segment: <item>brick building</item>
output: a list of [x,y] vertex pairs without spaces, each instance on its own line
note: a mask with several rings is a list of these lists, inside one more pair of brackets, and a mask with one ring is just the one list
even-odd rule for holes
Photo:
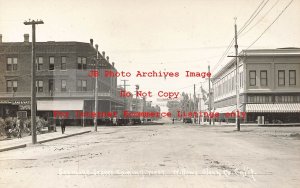
[[[300,122],[300,48],[284,48],[282,49],[268,49],[244,50],[239,54],[240,58],[239,63],[239,77],[240,107],[240,111],[246,112],[246,117],[245,122],[256,122],[260,116],[267,123],[272,123],[285,122],[289,123],[296,122]],[[213,102],[214,110],[222,114],[220,119],[225,119],[224,114],[226,113],[235,111],[236,105],[235,74],[235,60],[234,58],[215,73],[212,79],[213,97]]]
[[[65,42],[58,42],[52,41],[36,43],[36,80],[37,102],[37,115],[47,118],[53,116],[53,111],[67,111],[71,113],[68,119],[76,119],[83,123],[82,118],[75,117],[75,111],[88,112],[94,111],[95,78],[89,76],[90,71],[95,68],[96,50],[93,45],[93,41],[91,38],[90,43],[76,42],[71,41]],[[15,116],[17,111],[24,110],[30,115],[31,77],[31,42],[29,42],[29,34],[24,34],[24,42],[3,42],[0,34],[0,117],[11,116]],[[104,71],[107,70],[117,71],[113,63],[109,63],[109,57],[105,57],[105,52],[99,53],[100,60],[99,64],[98,90],[98,111],[108,112],[116,110],[115,106],[120,106],[124,105],[117,92],[117,77],[104,77]],[[91,118],[86,118],[85,123],[90,123]]]

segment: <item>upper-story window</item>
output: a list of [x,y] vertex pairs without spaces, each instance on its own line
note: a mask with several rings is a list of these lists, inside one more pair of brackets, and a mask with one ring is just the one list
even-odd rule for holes
[[296,85],[296,70],[290,70],[289,73],[289,85]]
[[61,90],[62,92],[66,92],[67,90],[67,81],[65,80],[61,80]]
[[238,73],[240,74],[240,81],[239,79],[240,83],[240,88],[243,88],[243,84],[244,80],[243,72]]
[[268,84],[267,75],[267,71],[266,70],[262,70],[261,72],[260,70],[260,85],[263,86],[267,86]]
[[285,70],[278,70],[278,85],[280,86],[284,86],[285,84]]
[[81,69],[86,69],[87,68],[87,64],[86,59],[85,57],[78,57],[77,59],[78,69],[83,70]]
[[77,91],[87,91],[87,81],[85,80],[77,80]]
[[64,57],[61,57],[61,70],[66,70],[66,59],[68,58]]
[[43,81],[41,80],[37,80],[36,83],[36,92],[43,92]]
[[54,70],[55,68],[55,58],[53,57],[49,57],[49,70]]
[[18,85],[18,81],[8,80],[7,83],[7,92],[16,92],[17,90]]
[[7,58],[7,71],[13,71],[17,70],[18,64],[18,58]]
[[36,60],[37,70],[41,70],[43,65],[43,57],[37,57]]
[[232,78],[229,78],[228,82],[229,92],[233,91],[232,90]]
[[256,86],[256,71],[249,71],[249,74],[250,86]]

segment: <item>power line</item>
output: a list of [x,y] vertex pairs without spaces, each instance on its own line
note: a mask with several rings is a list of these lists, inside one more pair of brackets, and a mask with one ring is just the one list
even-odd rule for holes
[[[244,24],[240,30],[238,31],[238,35],[242,33],[242,31],[248,27],[252,22],[254,19],[261,11],[268,2],[270,0],[264,1],[266,0],[263,0],[255,10],[250,17]],[[234,41],[234,37],[233,37],[230,43],[221,57],[217,63],[213,68],[212,71],[215,71],[222,62],[226,56],[233,45]],[[264,4],[263,4],[264,2],[266,3]]]
[[248,49],[257,42],[268,29],[274,24],[285,11],[291,4],[294,0],[291,0],[287,5],[280,13],[270,25],[265,29],[255,41],[251,43],[247,49]]
[[270,0],[267,0],[264,4],[264,0],[263,0],[254,12],[247,21],[241,28],[238,32],[238,35],[240,35],[252,22],[262,10],[266,5],[269,1]]
[[278,4],[280,0],[277,0],[273,5],[266,13],[267,14],[265,14],[261,17],[262,18],[258,20],[254,25],[241,35],[242,36],[243,36],[253,29],[256,25],[260,23],[271,11],[271,9],[272,11],[274,7]]

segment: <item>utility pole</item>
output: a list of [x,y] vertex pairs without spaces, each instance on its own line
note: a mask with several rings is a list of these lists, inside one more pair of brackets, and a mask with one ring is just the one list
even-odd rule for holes
[[[211,82],[210,75],[208,79],[209,85],[209,91],[208,95],[209,101],[209,107],[208,105],[209,110],[209,114],[210,114],[212,113],[211,112],[211,105],[212,107],[211,102],[212,102],[211,99]],[[210,115],[209,116],[209,125],[211,125],[211,119]],[[210,65],[208,65],[208,71],[210,74]]]
[[235,64],[236,70],[236,125],[237,131],[240,131],[240,127],[239,116],[238,118],[237,114],[239,110],[239,74],[238,57],[238,52],[237,35],[237,30],[236,19],[237,19],[235,16],[235,23],[234,27],[235,31],[235,50],[236,66]]
[[96,54],[95,69],[96,73],[97,71],[95,78],[95,104],[94,111],[95,109],[94,113],[95,111],[94,124],[94,131],[97,132],[97,120],[98,116],[97,118],[98,106],[98,75],[99,77],[98,68],[99,55],[98,50],[98,45],[95,45],[96,49]]
[[[124,92],[126,92],[126,87],[129,86],[131,86],[126,84],[126,82],[129,80],[120,80],[123,82]],[[124,97],[124,107],[123,114],[126,109],[126,94]]]
[[198,115],[199,119],[198,121],[200,126],[201,122],[201,101],[200,94],[198,94],[198,98],[199,100],[198,105],[198,109],[200,113],[199,117]]
[[139,89],[139,85],[135,85],[136,87],[136,103],[135,110],[137,113],[138,109],[138,102],[137,97],[138,99],[137,94],[137,93]]
[[31,74],[31,128],[32,140],[32,144],[36,144],[37,143],[36,126],[36,54],[35,50],[36,36],[35,37],[36,25],[39,24],[43,24],[45,23],[41,20],[30,20],[23,23],[26,25],[31,25],[32,27],[32,55],[31,72],[32,76]]
[[[193,97],[194,99],[193,112],[197,111],[196,110],[196,93],[195,89],[196,85],[194,83],[194,96]],[[194,122],[192,123],[196,123],[197,121],[198,116],[196,117],[194,117]]]

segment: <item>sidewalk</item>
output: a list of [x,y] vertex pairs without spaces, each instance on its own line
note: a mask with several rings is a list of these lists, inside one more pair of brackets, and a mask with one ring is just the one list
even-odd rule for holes
[[[91,131],[93,128],[92,127],[68,126],[67,125],[65,134],[62,134],[61,131],[60,127],[57,127],[57,132],[53,132],[44,134],[37,135],[37,141],[38,143],[42,143],[51,141],[55,140],[69,137],[87,133],[91,132]],[[15,138],[11,140],[4,140],[0,141],[0,152],[6,151],[14,149],[26,147],[28,144],[32,144],[32,138],[31,136],[27,136],[25,137],[20,138],[22,139]]]

